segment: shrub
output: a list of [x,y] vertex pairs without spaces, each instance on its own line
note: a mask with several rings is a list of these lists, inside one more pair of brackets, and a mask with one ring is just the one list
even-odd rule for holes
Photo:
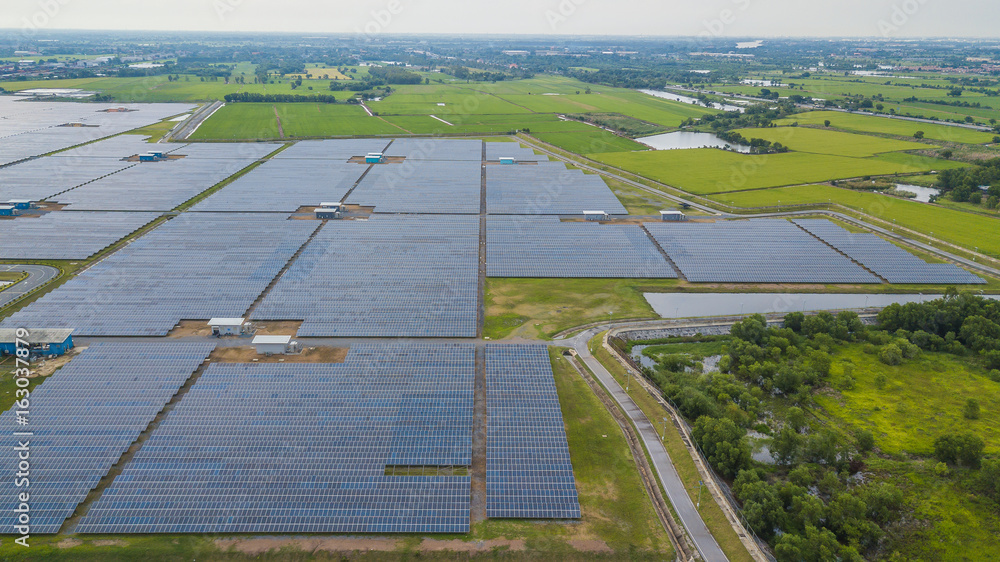
[[901,349],[896,344],[887,344],[880,349],[878,355],[880,361],[886,365],[895,366],[901,364],[903,360],[903,354]]
[[967,401],[963,409],[963,415],[966,419],[971,420],[978,420],[980,417],[980,405],[978,401],[970,398]]
[[875,438],[873,433],[868,430],[861,430],[857,436],[857,445],[859,452],[866,453],[873,449],[875,444]]
[[973,468],[978,468],[981,462],[985,443],[981,438],[970,433],[956,435],[944,435],[936,439],[934,443],[935,456],[939,461],[951,464],[960,464]]

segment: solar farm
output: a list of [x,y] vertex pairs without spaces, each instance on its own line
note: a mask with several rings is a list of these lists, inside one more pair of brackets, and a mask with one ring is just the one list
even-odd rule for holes
[[[33,444],[34,533],[122,534],[179,533],[468,534],[484,519],[537,520],[554,525],[588,518],[558,384],[559,362],[546,343],[487,342],[484,333],[487,287],[491,279],[673,280],[680,283],[921,284],[978,284],[986,281],[953,264],[931,264],[874,234],[851,234],[831,221],[705,217],[674,223],[630,215],[603,177],[570,167],[514,142],[428,138],[311,140],[286,143],[147,143],[141,135],[119,134],[189,110],[186,105],[128,106],[124,112],[91,103],[34,114],[46,104],[15,107],[0,97],[0,112],[28,111],[37,124],[30,130],[0,119],[0,148],[17,145],[0,160],[0,200],[30,200],[18,213],[0,218],[0,261],[55,264],[70,271],[51,287],[4,313],[0,328],[70,329],[82,350],[32,390]],[[222,319],[267,337],[254,345],[288,345],[275,353],[207,328]],[[19,414],[13,408],[0,416],[6,446],[15,446]],[[4,482],[0,523],[13,525],[14,484]],[[336,219],[320,213],[336,203]],[[15,458],[0,460],[11,471]]]

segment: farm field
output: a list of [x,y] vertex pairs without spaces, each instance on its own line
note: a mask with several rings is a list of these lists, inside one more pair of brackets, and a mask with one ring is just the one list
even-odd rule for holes
[[190,138],[194,140],[276,139],[279,135],[273,104],[227,104],[215,113],[212,117],[202,123]]
[[925,138],[945,141],[975,144],[992,142],[993,134],[959,127],[901,120],[884,117],[862,115],[831,111],[814,111],[796,115],[775,122],[776,125],[789,125],[796,122],[802,125],[823,125],[826,120],[830,120],[833,128],[859,132],[887,134],[911,137],[918,131],[924,131]]
[[912,201],[870,192],[844,189],[826,185],[806,185],[792,187],[718,194],[709,198],[728,205],[746,208],[783,205],[837,203],[888,221],[892,220],[900,226],[920,232],[933,232],[934,236],[948,242],[971,249],[978,247],[981,252],[994,257],[1000,257],[1000,236],[984,236],[984,233],[1000,231],[1000,219],[969,213],[940,206]]
[[696,194],[704,194],[808,183],[865,176],[915,173],[963,165],[958,163],[903,154],[893,154],[891,158],[854,158],[824,154],[790,153],[766,155],[747,155],[716,149],[675,150],[596,154],[593,159]]
[[872,156],[881,153],[937,148],[933,145],[836,131],[803,127],[779,127],[775,128],[758,128],[742,129],[735,131],[747,138],[758,138],[773,142],[779,142],[793,151],[820,154],[828,154],[858,158]]
[[378,118],[368,116],[361,106],[346,104],[324,104],[288,103],[274,105],[281,120],[286,138],[328,136],[328,130],[335,129],[341,135],[370,135],[401,134],[401,130]]

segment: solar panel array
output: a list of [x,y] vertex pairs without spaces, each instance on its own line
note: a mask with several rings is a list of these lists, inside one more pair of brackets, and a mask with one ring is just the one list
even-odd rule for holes
[[535,154],[532,149],[526,148],[515,142],[486,142],[486,161],[495,162],[499,161],[501,157],[512,157],[519,162],[544,162],[548,161],[548,157],[544,155]]
[[382,153],[390,142],[390,139],[332,139],[317,141],[301,141],[273,156],[277,159],[313,159],[346,160],[356,156],[364,156],[369,153],[375,152]]
[[85,259],[152,221],[159,215],[154,213],[85,212],[54,211],[35,217],[21,217],[14,220],[0,220],[0,259]]
[[984,284],[985,280],[957,266],[945,263],[933,264],[928,263],[897,246],[873,234],[867,233],[852,233],[832,222],[824,219],[805,219],[792,221],[807,231],[866,267],[890,283],[933,284]]
[[72,210],[169,211],[222,181],[253,163],[253,159],[184,159],[140,163],[125,170],[84,185],[59,196],[58,202],[69,205]]
[[51,198],[57,194],[134,165],[133,163],[120,161],[116,159],[86,159],[43,157],[0,168],[0,204],[11,199],[28,199],[38,201]]
[[297,334],[301,337],[348,336],[373,337],[476,337],[477,330],[479,218],[474,216],[378,215],[367,221],[333,221],[326,223],[251,314],[254,320],[305,320]]
[[705,223],[646,223],[646,227],[688,281],[695,282],[747,283],[852,283],[869,284],[882,283],[878,278],[788,221],[763,219]]
[[548,351],[545,345],[519,345],[515,346],[490,346],[485,349],[486,393],[488,413],[487,442],[487,516],[493,518],[545,518],[568,519],[581,517],[573,470]]
[[555,216],[492,216],[487,218],[487,275],[491,277],[555,277],[578,278],[677,278],[676,273],[639,225],[605,225],[589,222],[562,222]]
[[599,210],[615,215],[629,214],[600,176],[585,174],[581,171],[568,169],[562,162],[541,162],[536,165],[492,165],[486,167],[487,191],[487,213],[494,214],[529,215],[562,214],[579,214],[586,210]]
[[483,154],[483,141],[467,139],[402,138],[394,140],[385,152],[385,156],[402,156],[409,160],[465,161],[481,162]]
[[[205,159],[216,160],[223,159],[256,160],[260,159],[280,148],[282,144],[270,143],[190,143],[171,151],[172,154],[183,155],[187,159]],[[162,145],[150,145],[155,148]],[[168,143],[167,147],[175,146]]]
[[367,168],[357,164],[332,160],[317,160],[270,159],[193,207],[192,211],[242,211],[265,212],[270,211],[293,212],[303,206],[316,206],[324,202],[340,202]]
[[54,328],[76,328],[76,335],[129,336],[164,336],[182,319],[209,319],[215,317],[241,317],[320,224],[314,221],[293,221],[276,214],[230,214],[184,213],[136,240],[0,323],[0,327],[43,326]]
[[450,161],[408,160],[399,164],[387,164],[374,166],[348,198],[347,203],[375,207],[375,213],[456,213],[479,214],[482,184],[482,169],[480,161]]
[[51,157],[58,158],[76,158],[80,162],[96,158],[109,158],[118,160],[153,151],[159,151],[171,153],[186,145],[175,143],[151,143],[147,142],[148,137],[144,135],[128,134],[123,134],[53,154]]
[[[194,107],[190,104],[118,104],[72,103],[25,101],[16,97],[4,96],[0,98],[0,166],[31,157],[37,156],[153,124],[167,117],[186,112]],[[135,111],[117,112],[106,112],[105,110],[124,106]],[[70,123],[83,123],[86,127],[60,126]]]
[[354,345],[344,364],[214,364],[208,368],[84,517],[78,530],[85,533],[468,533],[470,513],[470,476],[386,476],[386,466],[469,466],[471,462],[474,362],[473,345]]
[[[0,414],[0,443],[7,454],[0,458],[0,467],[12,477],[0,481],[0,524],[6,533],[12,532],[17,522],[17,495],[23,492],[30,492],[30,529],[33,534],[57,533],[64,522],[145,429],[214,348],[214,344],[194,343],[95,343],[31,391],[27,426],[17,423],[17,407]],[[17,488],[13,475],[18,472],[18,443],[29,441],[29,486]],[[14,432],[31,432],[30,436],[16,436]]]

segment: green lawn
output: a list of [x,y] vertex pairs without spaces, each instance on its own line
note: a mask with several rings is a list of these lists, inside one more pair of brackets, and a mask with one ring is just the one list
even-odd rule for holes
[[789,125],[796,122],[802,125],[823,125],[825,120],[830,120],[833,128],[859,132],[887,134],[908,137],[912,137],[916,131],[923,131],[926,138],[945,141],[974,144],[991,142],[994,134],[958,127],[925,123],[882,117],[861,115],[830,111],[814,111],[792,116],[776,122],[777,125]]
[[761,128],[743,129],[735,131],[747,138],[758,138],[774,142],[779,142],[794,151],[821,154],[828,154],[852,157],[868,157],[881,153],[936,148],[932,145],[843,132],[802,127],[779,127],[775,128]]
[[978,247],[981,252],[994,257],[1000,257],[1000,236],[990,236],[985,233],[1000,233],[1000,219],[969,213],[940,206],[917,202],[870,192],[844,189],[825,185],[807,185],[794,187],[718,194],[709,198],[728,205],[745,208],[802,204],[837,203],[896,224],[915,231],[934,234],[936,238],[971,249]]
[[286,137],[309,137],[337,135],[384,135],[401,134],[401,130],[379,118],[369,116],[361,106],[345,104],[326,104],[289,103],[276,105]]
[[853,158],[841,156],[792,152],[768,155],[747,155],[716,149],[677,150],[593,154],[593,159],[696,194],[703,194],[799,184],[872,175],[887,175],[901,173],[914,173],[964,165],[959,163],[904,154],[882,155],[870,158]]

